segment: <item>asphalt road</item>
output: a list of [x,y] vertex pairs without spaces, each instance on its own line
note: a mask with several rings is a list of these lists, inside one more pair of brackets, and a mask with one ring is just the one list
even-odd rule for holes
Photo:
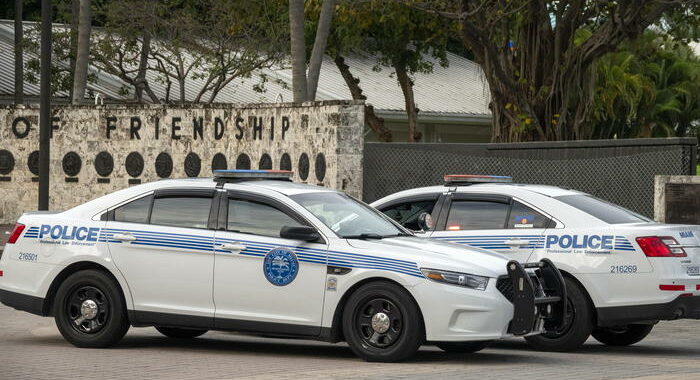
[[661,322],[647,339],[635,346],[622,348],[606,347],[591,339],[582,349],[574,353],[545,353],[530,351],[522,340],[514,339],[498,342],[479,353],[466,355],[446,354],[434,347],[426,346],[409,362],[395,364],[367,363],[355,357],[346,345],[297,340],[268,339],[216,332],[211,332],[195,340],[182,341],[165,338],[152,328],[133,328],[119,345],[110,349],[78,349],[65,342],[58,332],[51,318],[41,318],[0,305],[0,379],[210,379],[255,378],[285,379],[292,378],[398,378],[543,379],[639,379],[650,380],[673,379],[700,379],[700,321]]

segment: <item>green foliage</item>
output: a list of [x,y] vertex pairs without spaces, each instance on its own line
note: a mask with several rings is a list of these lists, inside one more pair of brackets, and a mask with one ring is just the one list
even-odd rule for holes
[[[342,1],[337,6],[327,50],[331,56],[342,55],[352,52],[367,53],[377,56],[379,66],[392,67],[396,65],[404,66],[409,74],[420,72],[431,72],[435,61],[444,67],[449,64],[446,54],[449,37],[457,31],[456,24],[411,6],[410,2],[399,2],[380,0],[369,0],[367,1]],[[317,20],[322,0],[312,0],[307,3],[307,11],[310,15],[306,20]],[[316,27],[312,21],[307,24],[307,35],[311,36]]]
[[[276,64],[282,60],[288,44],[286,4],[283,0],[253,0],[247,1],[227,0],[92,0],[93,29],[90,51],[91,66],[122,79],[127,84],[119,93],[124,96],[136,93],[143,42],[147,36],[150,40],[146,70],[149,74],[146,78],[166,85],[165,101],[178,100],[183,101],[184,91],[179,96],[168,93],[172,83],[184,88],[196,79],[199,87],[189,90],[196,93],[196,101],[213,102],[221,89],[236,78],[249,78],[256,69]],[[72,0],[54,0],[54,23],[64,24],[54,26],[53,40],[52,93],[65,95],[72,89],[71,56],[71,41],[75,36],[70,27],[73,20]],[[38,57],[41,25],[37,24],[25,33],[25,48]],[[25,77],[31,83],[38,83],[39,71],[39,59],[27,59]],[[37,20],[34,6],[25,11],[25,19]],[[95,81],[95,75],[90,75],[87,81]],[[265,89],[262,79],[259,89]]]
[[638,40],[626,43],[617,52],[606,55],[598,62],[597,73],[597,85],[591,120],[596,138],[614,138],[685,136],[691,134],[700,122],[700,60],[685,43],[675,41],[666,34],[647,32]]

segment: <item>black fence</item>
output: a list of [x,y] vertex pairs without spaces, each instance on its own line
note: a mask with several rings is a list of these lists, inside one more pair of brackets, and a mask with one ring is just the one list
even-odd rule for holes
[[654,175],[696,175],[698,143],[697,138],[666,138],[659,139],[593,140],[589,141],[545,142],[507,144],[422,144],[400,143],[365,143],[363,199],[370,202],[395,192],[410,188],[440,184],[444,174],[487,174],[512,176],[515,182],[552,185],[580,190],[621,205],[653,218]]

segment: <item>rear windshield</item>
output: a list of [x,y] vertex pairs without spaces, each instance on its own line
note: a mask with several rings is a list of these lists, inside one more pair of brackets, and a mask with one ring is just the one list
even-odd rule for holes
[[642,222],[651,222],[651,220],[643,216],[622,207],[586,194],[579,194],[575,195],[569,195],[554,197],[565,203],[591,215],[609,224],[637,223]]

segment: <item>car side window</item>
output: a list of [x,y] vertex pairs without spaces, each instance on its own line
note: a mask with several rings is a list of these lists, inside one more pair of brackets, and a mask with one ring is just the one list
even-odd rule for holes
[[486,201],[466,201],[458,200],[452,202],[447,221],[446,230],[450,231],[467,230],[499,229],[503,229],[506,224],[510,205],[505,203]]
[[404,227],[416,231],[421,229],[418,222],[420,214],[424,213],[432,214],[436,201],[432,199],[430,200],[417,200],[393,205],[387,208],[382,209],[381,211]]
[[229,199],[228,204],[227,231],[251,234],[273,237],[280,237],[280,231],[285,226],[303,226],[298,221],[289,215],[275,207],[259,202],[242,199]]
[[153,195],[149,195],[135,200],[114,209],[114,215],[113,220],[118,222],[137,223],[148,223],[148,219]]
[[207,228],[211,206],[212,198],[210,197],[184,196],[171,196],[167,197],[156,198],[153,202],[150,221],[151,224],[179,227],[192,228]]
[[550,222],[550,219],[529,207],[515,200],[512,205],[507,228],[511,229],[522,228],[547,228]]

